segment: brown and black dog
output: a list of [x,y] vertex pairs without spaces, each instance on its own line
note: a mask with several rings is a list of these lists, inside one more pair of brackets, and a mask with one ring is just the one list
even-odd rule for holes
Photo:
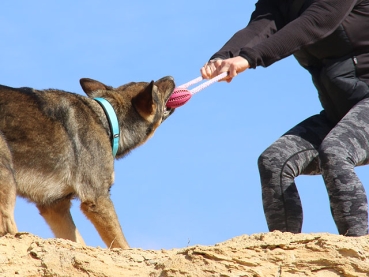
[[124,236],[111,200],[109,191],[114,181],[114,158],[112,153],[113,135],[107,112],[94,98],[103,98],[109,102],[116,113],[119,124],[120,136],[115,138],[119,144],[115,158],[121,158],[131,150],[142,144],[151,137],[156,129],[174,110],[166,108],[166,103],[174,89],[175,85],[172,77],[165,77],[157,81],[129,83],[115,89],[100,82],[90,79],[81,79],[80,83],[84,91],[89,97],[58,90],[36,90],[29,88],[15,88],[0,86],[0,236],[7,233],[15,234],[17,229],[14,219],[14,208],[17,195],[34,202],[56,237],[84,243],[81,236],[76,228],[70,213],[71,199],[77,196],[81,202],[81,210],[93,224],[108,247],[128,248],[129,246]]

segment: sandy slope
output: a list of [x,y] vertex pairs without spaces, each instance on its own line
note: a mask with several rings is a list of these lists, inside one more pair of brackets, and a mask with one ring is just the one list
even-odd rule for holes
[[118,249],[105,249],[88,247],[60,239],[51,239],[45,240],[27,233],[21,233],[14,236],[8,235],[0,239],[0,276],[18,276],[22,277],[39,276],[122,276],[126,277],[137,276],[161,277],[174,276],[194,277],[198,276],[241,277],[287,277],[291,276],[337,277],[354,277],[369,276],[369,236],[357,238],[351,238],[340,236],[320,233],[316,234],[295,234],[274,232],[239,237],[211,246],[195,246],[186,248],[156,251],[137,249],[122,250]]

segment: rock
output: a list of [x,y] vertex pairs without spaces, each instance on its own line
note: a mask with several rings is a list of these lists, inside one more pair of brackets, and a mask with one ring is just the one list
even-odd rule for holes
[[312,234],[296,234],[276,232],[240,236],[213,246],[206,246],[198,245],[181,249],[162,250],[120,249],[106,249],[83,246],[66,240],[58,239],[49,239],[45,240],[27,233],[20,233],[14,236],[8,235],[0,238],[0,277],[10,277],[16,276],[29,277],[50,276],[71,277],[85,276],[93,277],[116,277],[120,276],[129,277],[137,276],[160,277],[214,277],[310,277],[354,277],[369,276],[369,236],[354,238],[322,233]]

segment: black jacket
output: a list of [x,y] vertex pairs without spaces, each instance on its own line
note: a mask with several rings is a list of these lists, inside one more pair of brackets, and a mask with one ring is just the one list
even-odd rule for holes
[[248,60],[251,67],[262,66],[266,67],[279,60],[293,54],[300,64],[312,74],[314,83],[318,90],[321,103],[330,120],[335,124],[359,101],[369,96],[369,0],[259,0],[256,4],[256,8],[247,27],[239,31],[217,52],[210,58],[228,58],[236,56],[242,56]]

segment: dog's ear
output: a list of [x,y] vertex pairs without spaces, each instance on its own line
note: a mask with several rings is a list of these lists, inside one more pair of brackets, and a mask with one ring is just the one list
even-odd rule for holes
[[101,92],[112,89],[112,87],[106,85],[98,81],[91,79],[87,78],[83,78],[81,79],[80,80],[80,84],[83,90],[88,96],[93,98],[102,96],[101,93]]
[[132,99],[132,103],[136,109],[140,114],[142,116],[145,118],[155,113],[156,103],[155,105],[154,96],[155,98],[157,93],[158,88],[154,85],[154,81],[151,81],[147,86]]

